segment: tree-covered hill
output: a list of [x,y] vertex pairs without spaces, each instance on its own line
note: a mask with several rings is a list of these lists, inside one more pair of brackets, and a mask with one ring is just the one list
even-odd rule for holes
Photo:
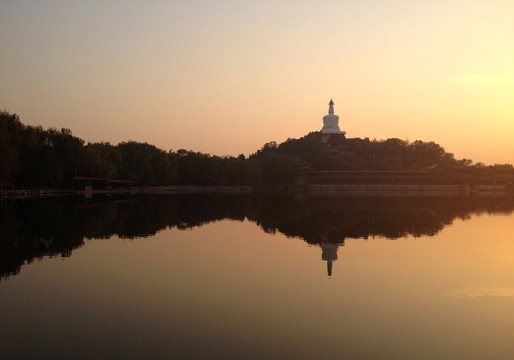
[[442,147],[434,142],[425,142],[418,140],[411,143],[397,138],[392,138],[381,141],[357,138],[347,138],[341,134],[324,135],[319,132],[313,132],[299,139],[290,139],[280,144],[272,142],[266,144],[249,158],[265,165],[262,169],[263,179],[280,179],[291,178],[293,172],[300,167],[307,167],[313,170],[352,171],[381,171],[385,170],[396,171],[419,171],[433,169],[456,168],[478,171],[500,169],[513,171],[513,167],[509,164],[498,164],[488,167],[481,163],[474,164],[470,159],[455,159],[453,154],[448,152]]
[[165,151],[149,144],[130,141],[112,145],[108,143],[87,143],[72,134],[69,129],[56,130],[24,125],[17,115],[2,111],[0,115],[0,188],[67,188],[71,186],[73,177],[94,177],[112,180],[118,179],[134,181],[140,186],[175,185],[264,185],[291,184],[295,173],[300,168],[310,168],[314,170],[424,170],[436,167],[458,167],[481,171],[485,169],[500,169],[513,170],[512,165],[506,164],[487,167],[480,163],[473,165],[472,161],[466,159],[458,160],[439,145],[433,142],[415,141],[411,143],[395,138],[382,141],[356,138],[347,139],[344,135],[332,134],[328,136],[313,132],[299,139],[290,139],[280,144],[269,142],[247,159],[243,154],[236,157],[221,157],[182,149]]
[[[306,164],[317,170],[424,170],[434,165],[445,166],[470,166],[473,161],[465,159],[457,161],[452,154],[447,152],[439,145],[433,142],[416,141],[412,143],[395,138],[388,139],[383,141],[355,138],[347,139],[343,134],[331,134],[325,137],[319,132],[313,132],[299,139],[290,139],[279,145],[273,142],[267,144],[250,158],[262,159],[272,155],[285,157],[290,161],[294,159],[298,164]],[[484,166],[478,163],[478,167]]]

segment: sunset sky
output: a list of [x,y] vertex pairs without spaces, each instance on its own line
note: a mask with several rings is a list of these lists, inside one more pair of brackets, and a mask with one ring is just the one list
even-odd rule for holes
[[25,124],[68,129],[87,142],[118,142],[132,140],[151,143],[165,150],[183,148],[218,155],[251,154],[267,142],[297,138],[322,128],[322,117],[327,114],[329,101],[333,97],[341,128],[350,137],[435,141],[457,157],[487,163],[514,163],[514,0],[397,0],[323,1],[287,0],[131,1],[50,1],[0,0],[0,108],[19,115]]

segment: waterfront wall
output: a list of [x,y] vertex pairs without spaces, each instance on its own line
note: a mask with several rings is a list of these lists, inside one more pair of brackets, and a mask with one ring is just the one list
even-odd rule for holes
[[471,185],[467,184],[455,185],[439,185],[429,184],[423,185],[401,184],[309,184],[299,189],[304,191],[305,195],[332,196],[336,195],[353,196],[389,196],[412,197],[436,197],[459,196],[504,196],[510,193],[507,185]]

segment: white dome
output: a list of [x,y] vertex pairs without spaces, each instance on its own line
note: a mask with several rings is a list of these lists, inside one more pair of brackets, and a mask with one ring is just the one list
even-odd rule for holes
[[324,134],[332,134],[330,133],[339,134],[345,134],[346,132],[340,130],[338,123],[339,123],[339,117],[338,115],[334,115],[333,101],[331,100],[329,104],[329,114],[323,117],[323,127],[321,131]]

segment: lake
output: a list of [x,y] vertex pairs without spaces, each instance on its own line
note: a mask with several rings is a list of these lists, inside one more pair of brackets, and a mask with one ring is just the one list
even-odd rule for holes
[[294,197],[267,193],[244,195],[169,195],[155,196],[30,199],[0,202],[0,359],[448,359],[514,359],[514,198],[406,198]]

